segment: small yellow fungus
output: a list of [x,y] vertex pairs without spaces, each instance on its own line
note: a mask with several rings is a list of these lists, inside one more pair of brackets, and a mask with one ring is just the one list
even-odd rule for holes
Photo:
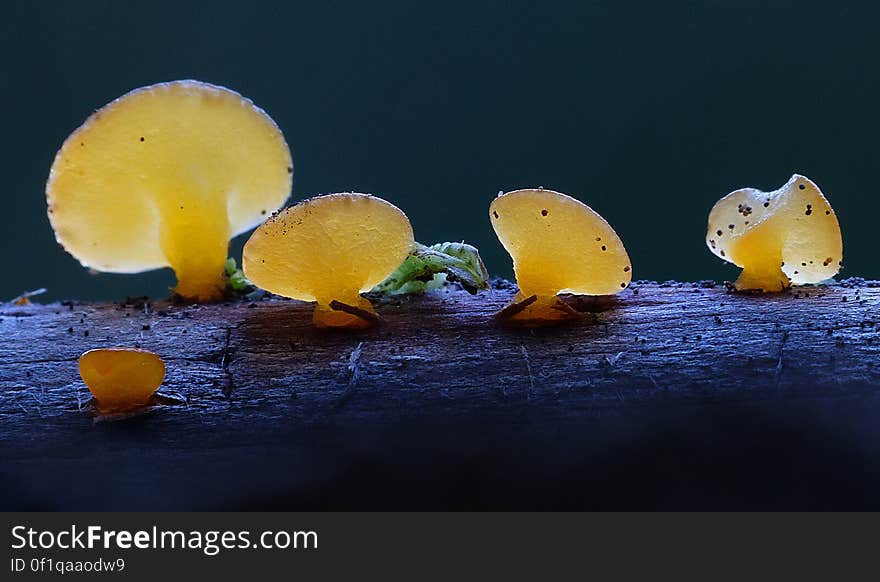
[[247,99],[228,89],[187,79],[135,89],[97,111],[66,139],[54,161],[47,184],[48,214],[59,243],[85,266],[101,272],[133,273],[171,266],[177,277],[176,294],[193,301],[218,299],[225,289],[224,272],[230,239],[258,225],[267,215],[283,205],[291,192],[292,166],[290,153],[282,133],[269,116]]
[[86,351],[79,359],[79,373],[97,402],[98,410],[103,413],[122,412],[147,405],[154,393],[162,383],[165,375],[165,367],[163,361],[155,353],[138,349],[109,348]]
[[598,214],[580,201],[561,193],[541,188],[519,190],[499,195],[491,204],[489,210],[490,220],[502,244],[512,257],[519,290],[513,302],[499,314],[503,318],[536,326],[578,316],[571,308],[557,297],[560,292],[582,295],[606,295],[618,293],[630,283],[632,275],[631,263],[622,242],[610,225]]
[[793,285],[817,283],[832,277],[841,270],[843,253],[840,227],[835,213],[817,185],[804,176],[795,174],[785,185],[773,192],[765,192],[752,188],[744,188],[730,193],[717,202],[710,212],[706,240],[708,246],[715,255],[742,268],[742,272],[734,285],[737,291],[779,292]]
[[300,300],[317,302],[312,322],[319,327],[366,328],[378,320],[372,306],[360,293],[370,290],[395,270],[406,258],[414,243],[412,227],[406,215],[394,205],[374,196],[354,193],[342,193],[316,197],[299,203],[274,215],[256,230],[243,249],[243,270],[246,277],[257,286],[279,295]]

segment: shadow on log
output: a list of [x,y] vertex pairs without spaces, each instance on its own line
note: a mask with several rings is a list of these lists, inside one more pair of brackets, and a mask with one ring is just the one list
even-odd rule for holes
[[[880,287],[853,279],[842,284],[764,297],[733,295],[712,283],[638,283],[615,299],[568,298],[585,317],[575,325],[530,331],[498,327],[492,316],[513,297],[509,284],[475,297],[453,290],[377,305],[384,324],[356,334],[312,329],[310,305],[280,299],[201,306],[143,303],[0,306],[0,483],[3,509],[767,509],[880,509]],[[159,403],[145,413],[114,422],[97,422],[75,365],[79,355],[90,348],[133,345],[159,353],[169,369],[162,391],[185,398],[187,404]]]

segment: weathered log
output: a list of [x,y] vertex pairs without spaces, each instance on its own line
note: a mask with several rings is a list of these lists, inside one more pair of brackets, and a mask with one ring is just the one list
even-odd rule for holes
[[[768,296],[735,295],[711,283],[636,284],[615,299],[571,299],[584,318],[573,325],[535,330],[501,327],[492,316],[513,297],[509,284],[474,297],[455,290],[378,304],[382,325],[356,333],[318,331],[310,325],[312,305],[279,299],[197,306],[131,301],[121,304],[0,305],[0,481],[4,507],[59,509],[208,509],[213,508],[362,509],[879,508],[880,501],[880,287],[852,279],[841,284]],[[75,362],[87,348],[136,345],[160,353],[169,369],[162,392],[186,399],[163,399],[143,414],[116,420],[96,417]]]

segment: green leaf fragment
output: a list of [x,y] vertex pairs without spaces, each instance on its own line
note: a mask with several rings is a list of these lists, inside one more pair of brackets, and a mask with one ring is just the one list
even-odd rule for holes
[[389,295],[416,294],[441,287],[448,282],[457,282],[469,293],[474,294],[489,287],[488,281],[489,275],[476,247],[462,242],[446,242],[427,246],[416,242],[409,255],[395,272],[371,290]]

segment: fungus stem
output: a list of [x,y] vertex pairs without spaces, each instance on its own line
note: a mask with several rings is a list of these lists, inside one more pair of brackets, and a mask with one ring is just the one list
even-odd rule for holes
[[735,291],[743,292],[755,291],[772,292],[780,292],[788,288],[791,284],[789,279],[780,266],[781,262],[776,262],[772,264],[767,263],[752,265],[748,265],[744,267],[740,275],[734,284]]
[[343,301],[335,299],[325,303],[319,300],[313,314],[313,323],[318,327],[327,328],[365,329],[381,322],[380,318],[375,312],[370,302],[359,295],[355,295],[356,299]]
[[186,299],[202,302],[222,299],[226,288],[226,281],[223,276],[224,268],[222,262],[219,266],[214,263],[193,264],[188,262],[173,267],[177,276],[178,282],[174,289],[175,294]]
[[531,295],[523,300],[509,304],[497,313],[496,316],[499,319],[509,319],[526,309],[530,305],[536,302],[538,298],[537,295]]
[[581,317],[581,314],[570,305],[568,303],[557,297],[557,301],[550,308],[559,311],[576,318]]
[[182,298],[198,301],[213,301],[223,297],[226,286],[224,275],[226,270],[228,247],[232,232],[224,209],[208,203],[175,204],[164,205],[160,210],[163,216],[161,239],[161,247],[169,264],[175,272],[178,282],[174,290]]
[[373,324],[381,322],[379,316],[373,312],[335,300],[330,302],[329,306],[332,310],[347,313],[358,317]]
[[521,300],[519,294],[514,298],[514,302],[502,309],[496,316],[499,320],[536,327],[579,318],[583,315],[555,295],[533,295]]

